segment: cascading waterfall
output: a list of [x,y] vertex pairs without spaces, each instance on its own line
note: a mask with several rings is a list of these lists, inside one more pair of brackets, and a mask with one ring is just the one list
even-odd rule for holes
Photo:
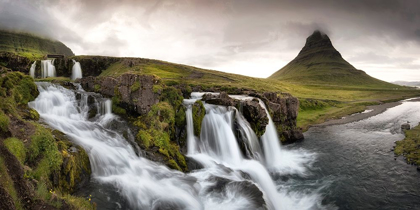
[[72,70],[71,80],[73,80],[73,81],[79,78],[82,78],[82,71],[80,63],[75,61],[76,60],[71,60],[73,61],[73,65]]
[[[269,126],[265,134],[262,138],[264,149],[264,154],[262,152],[255,134],[241,114],[233,107],[227,107],[205,104],[206,114],[202,123],[200,138],[188,136],[187,140],[195,142],[188,142],[188,148],[194,148],[194,151],[188,152],[189,156],[199,162],[208,170],[213,170],[220,167],[220,164],[239,172],[241,171],[247,173],[264,194],[265,201],[269,209],[305,209],[320,208],[318,203],[320,196],[316,193],[309,194],[293,193],[286,190],[282,190],[278,191],[278,187],[270,176],[268,164],[278,166],[274,172],[280,171],[291,174],[304,175],[306,167],[313,160],[314,155],[304,151],[288,151],[286,156],[294,156],[291,161],[281,159],[283,151],[280,150],[279,141],[272,121],[269,117]],[[242,155],[232,129],[232,124],[235,116],[238,123],[243,135],[246,137],[248,149],[254,154],[251,159],[247,159]],[[193,130],[193,124],[191,110],[191,100],[185,100],[184,102],[187,106],[187,130]],[[293,164],[283,164],[275,165],[275,163],[283,161],[289,162],[298,161]],[[194,93],[192,95],[197,100],[204,94]],[[246,100],[250,97],[234,97],[242,100]],[[224,176],[224,173],[218,173],[218,176]],[[236,117],[232,112],[237,112]],[[263,159],[271,159],[267,162]],[[236,177],[241,181],[242,177]],[[194,133],[188,132],[189,136]],[[271,146],[275,148],[266,148]],[[265,158],[261,158],[263,154]]]
[[56,77],[56,69],[54,65],[53,66],[54,60],[42,60],[41,63],[41,78],[54,77]]
[[[119,121],[117,116],[110,113],[110,102],[104,100],[105,114],[88,120],[88,99],[84,96],[85,92],[78,90],[82,96],[78,100],[74,91],[49,83],[38,83],[39,95],[35,101],[29,103],[30,107],[38,111],[42,120],[53,128],[62,131],[73,141],[84,148],[88,154],[91,163],[93,180],[100,183],[113,185],[126,200],[132,209],[189,209],[193,210],[200,209],[255,209],[259,206],[252,201],[253,197],[237,188],[238,182],[246,186],[249,181],[245,180],[238,172],[217,168],[210,168],[199,170],[189,174],[184,174],[178,171],[171,170],[166,167],[138,156],[132,146],[123,136],[121,130],[114,130],[103,121],[105,117],[107,122],[114,120],[114,122]],[[217,179],[227,179],[235,182],[218,194],[213,189],[222,190],[215,185]],[[127,126],[116,126],[122,129],[128,129]]]
[[32,78],[35,78],[35,71],[36,65],[36,61],[34,61],[35,62],[31,65],[30,69],[29,74]]
[[[192,128],[193,124],[191,109],[192,100],[185,103],[188,107],[187,114],[188,146],[190,156],[205,167],[187,174],[176,171],[138,156],[129,142],[122,135],[123,131],[115,128],[130,130],[125,126],[115,126],[116,122],[121,122],[118,117],[111,112],[112,102],[108,99],[99,98],[94,100],[100,110],[99,116],[88,119],[89,103],[92,93],[85,93],[79,85],[79,90],[74,91],[49,83],[38,83],[39,95],[35,101],[29,103],[30,107],[38,111],[42,120],[55,129],[62,131],[73,141],[84,148],[88,154],[91,163],[93,180],[100,183],[113,185],[133,209],[229,209],[309,209],[318,207],[319,197],[316,193],[307,193],[291,192],[287,189],[279,189],[279,185],[275,183],[259,158],[247,159],[242,155],[233,131],[233,121],[239,116],[235,108],[205,104],[207,114],[203,120],[200,138],[194,136]],[[243,134],[249,138],[248,142],[256,141],[251,130]],[[238,121],[241,128],[247,130],[247,121]],[[252,152],[260,151],[253,145]],[[82,95],[77,98],[75,92]],[[134,138],[130,134],[128,138]]]

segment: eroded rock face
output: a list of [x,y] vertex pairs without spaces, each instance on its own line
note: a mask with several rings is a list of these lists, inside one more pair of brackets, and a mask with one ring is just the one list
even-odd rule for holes
[[158,103],[160,92],[159,88],[152,87],[155,85],[159,86],[159,81],[155,76],[148,75],[124,74],[117,78],[109,77],[93,77],[91,76],[80,79],[79,81],[83,88],[88,91],[97,92],[108,97],[114,97],[114,103],[119,102],[115,104],[125,109],[126,111],[142,115],[148,112],[154,104]]
[[4,67],[11,69],[12,69],[15,71],[19,71],[23,73],[29,74],[29,71],[31,64],[34,62],[29,59],[25,57],[20,56],[13,53],[3,52],[1,53],[0,54],[0,63],[3,63],[0,65],[4,65]]
[[243,101],[231,98],[227,93],[223,92],[218,95],[208,94],[203,95],[202,100],[210,104],[220,105],[227,106],[233,106],[239,108],[243,114],[246,120],[250,123],[251,127],[257,135],[258,137],[262,136],[265,132],[266,127],[268,123],[268,118],[266,113],[257,100],[251,100]]
[[262,99],[268,108],[273,121],[276,126],[278,133],[282,143],[291,143],[297,140],[303,139],[304,137],[301,129],[297,127],[296,123],[298,114],[299,104],[298,99],[294,97],[287,93],[278,94],[273,92],[267,92],[263,94],[249,94],[252,96]]

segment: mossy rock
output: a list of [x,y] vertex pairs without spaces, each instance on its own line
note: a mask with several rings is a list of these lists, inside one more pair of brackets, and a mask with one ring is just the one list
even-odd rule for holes
[[0,110],[0,131],[4,133],[8,132],[9,121],[10,121],[9,117],[6,115]]
[[201,129],[202,121],[206,113],[205,108],[201,100],[197,100],[192,106],[192,110],[194,129],[194,135],[199,136],[201,132]]

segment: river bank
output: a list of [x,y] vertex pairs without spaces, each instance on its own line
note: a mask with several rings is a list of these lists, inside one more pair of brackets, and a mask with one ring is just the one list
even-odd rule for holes
[[367,106],[363,112],[354,113],[349,115],[346,115],[338,119],[330,119],[324,122],[317,124],[311,125],[308,127],[321,127],[335,125],[340,125],[354,122],[369,118],[375,116],[384,112],[389,109],[400,105],[405,101],[409,101],[413,102],[420,101],[420,98],[410,98],[412,99],[407,99],[395,102],[383,103],[383,104]]

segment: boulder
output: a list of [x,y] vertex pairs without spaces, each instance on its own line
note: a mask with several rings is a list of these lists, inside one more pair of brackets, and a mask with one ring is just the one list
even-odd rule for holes
[[403,131],[412,129],[411,128],[411,127],[409,123],[405,123],[401,125],[401,130]]

